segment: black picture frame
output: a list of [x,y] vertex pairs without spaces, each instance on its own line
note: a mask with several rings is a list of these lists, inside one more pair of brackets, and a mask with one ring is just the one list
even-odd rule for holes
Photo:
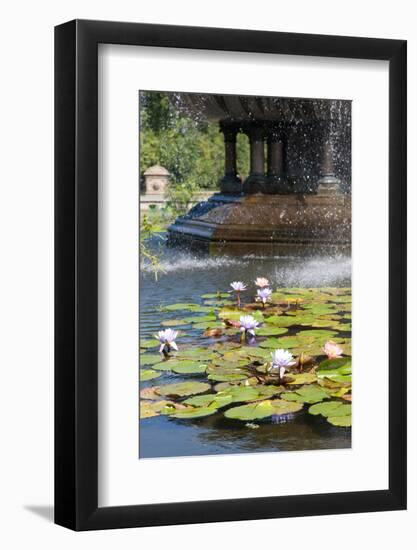
[[[79,20],[74,20],[55,27],[55,344],[55,523],[76,530],[86,530],[257,519],[406,509],[406,45],[406,41],[304,34]],[[98,313],[98,45],[105,43],[229,51],[380,60],[389,61],[389,476],[389,489],[383,490],[176,503],[110,507],[98,507]]]

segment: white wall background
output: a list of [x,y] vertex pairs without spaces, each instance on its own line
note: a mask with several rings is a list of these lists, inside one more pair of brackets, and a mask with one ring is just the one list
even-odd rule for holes
[[53,466],[53,125],[53,26],[70,19],[78,18],[259,29],[269,30],[408,39],[409,57],[409,202],[410,206],[409,239],[409,279],[416,281],[416,240],[417,218],[414,214],[416,199],[416,168],[414,151],[417,147],[416,117],[417,75],[417,25],[412,1],[369,1],[337,3],[333,0],[303,0],[282,2],[264,0],[231,2],[216,0],[194,3],[189,0],[156,0],[146,3],[127,0],[39,0],[35,2],[14,0],[1,9],[1,41],[0,134],[1,138],[0,195],[1,282],[0,287],[0,361],[2,377],[0,383],[0,546],[9,550],[28,547],[51,549],[90,548],[169,548],[173,550],[190,546],[205,548],[236,546],[247,549],[259,546],[331,549],[363,548],[368,543],[382,550],[405,543],[406,548],[412,548],[417,518],[416,464],[417,454],[415,386],[417,381],[413,348],[417,326],[413,310],[417,306],[415,285],[409,287],[410,362],[409,367],[409,511],[402,512],[169,527],[75,534],[52,524]]

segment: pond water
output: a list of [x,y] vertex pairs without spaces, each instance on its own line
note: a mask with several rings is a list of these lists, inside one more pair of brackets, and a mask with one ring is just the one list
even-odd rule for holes
[[[156,282],[153,272],[146,268],[141,268],[140,285],[140,341],[149,342],[159,330],[166,328],[167,322],[174,321],[172,328],[181,332],[176,341],[180,349],[201,348],[209,349],[220,342],[239,342],[239,335],[204,336],[204,331],[191,323],[175,326],[175,320],[188,318],[192,315],[207,316],[206,312],[170,311],[164,310],[164,306],[180,303],[190,303],[207,307],[208,300],[200,296],[211,293],[228,292],[232,281],[245,281],[251,290],[242,293],[242,303],[253,302],[254,287],[253,282],[258,276],[268,278],[274,291],[283,288],[317,288],[330,287],[347,288],[349,293],[351,263],[349,257],[319,257],[309,258],[244,256],[240,257],[213,257],[197,256],[174,249],[163,248],[162,267],[164,272],[159,274]],[[306,407],[294,413],[246,422],[225,417],[223,409],[200,418],[175,418],[167,413],[140,419],[139,442],[139,458],[243,453],[251,452],[291,451],[347,448],[351,447],[351,429],[330,424],[323,415],[311,415]],[[158,378],[140,382],[140,390],[182,382],[207,382],[207,373],[180,374],[168,370],[158,371]],[[155,355],[159,349],[141,349],[141,356]],[[154,366],[150,360],[151,365],[141,365],[141,370],[153,370]],[[350,330],[339,332],[338,336],[350,337]],[[290,328],[285,336],[294,334],[296,329]],[[256,347],[263,338],[251,343]]]

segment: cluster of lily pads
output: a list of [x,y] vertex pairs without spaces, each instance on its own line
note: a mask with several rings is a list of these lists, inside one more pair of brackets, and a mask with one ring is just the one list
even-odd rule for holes
[[[168,304],[161,309],[168,314],[178,316],[162,321],[163,328],[153,338],[141,340],[140,371],[141,388],[140,419],[163,415],[177,419],[194,419],[220,413],[232,421],[245,422],[248,427],[257,427],[256,421],[274,421],[280,418],[292,419],[292,415],[305,408],[312,416],[322,415],[332,426],[351,427],[351,288],[322,288],[318,289],[282,288],[272,291],[266,278],[258,278],[255,282],[257,289],[254,299],[244,304],[242,293],[249,294],[247,285],[239,280],[231,283],[232,291],[201,295],[201,303]],[[158,379],[163,376],[169,383],[160,384]]]

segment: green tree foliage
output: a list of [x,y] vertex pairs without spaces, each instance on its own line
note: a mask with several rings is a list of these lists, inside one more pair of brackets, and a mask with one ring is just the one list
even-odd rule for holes
[[[224,147],[223,136],[216,122],[210,122],[180,110],[170,101],[167,93],[157,92],[142,92],[140,99],[140,169],[142,174],[149,166],[159,164],[169,169],[174,195],[176,186],[182,186],[182,193],[188,188],[194,192],[200,189],[216,189],[223,174],[224,166]],[[246,136],[239,135],[237,144],[238,164],[238,171],[243,175],[248,174],[249,148]]]
[[237,172],[242,177],[242,181],[249,175],[250,165],[250,149],[249,140],[247,136],[238,132],[236,145],[237,161]]
[[[141,259],[150,266],[156,278],[161,270],[161,254],[150,246],[150,240],[157,234],[162,231],[179,216],[187,212],[198,191],[206,189],[219,190],[219,182],[224,172],[224,139],[217,122],[210,122],[195,114],[188,113],[177,107],[175,101],[171,101],[168,93],[160,92],[142,92],[140,96],[140,167],[141,175],[148,167],[158,164],[167,168],[171,175],[165,207],[158,209],[150,209],[146,215],[141,216],[140,241]],[[237,140],[238,173],[244,178],[249,172],[249,147],[247,137],[240,133]]]
[[154,274],[156,280],[157,280],[159,272],[163,271],[160,261],[161,259],[161,254],[153,250],[148,246],[148,242],[152,237],[160,231],[160,228],[145,215],[141,221],[139,236],[139,249],[141,261],[147,263],[151,268]]

